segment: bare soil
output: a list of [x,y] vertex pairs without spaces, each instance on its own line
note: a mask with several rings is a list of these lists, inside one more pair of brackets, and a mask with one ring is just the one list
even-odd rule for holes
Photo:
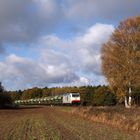
[[64,107],[60,107],[52,106],[54,107],[45,106],[37,107],[39,106],[33,107],[25,107],[20,109],[12,110],[0,110],[0,140],[139,140],[140,136],[139,133],[131,132],[116,128],[110,125],[106,125],[105,123],[98,123],[79,116],[79,115],[68,113],[68,111],[64,111]]

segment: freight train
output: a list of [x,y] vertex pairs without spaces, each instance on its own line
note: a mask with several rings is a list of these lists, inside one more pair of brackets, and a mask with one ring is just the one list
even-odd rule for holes
[[53,96],[50,96],[42,98],[36,98],[24,100],[17,100],[16,99],[15,104],[24,105],[38,105],[36,104],[44,105],[42,104],[47,105],[79,105],[80,103],[80,94],[78,93],[67,93],[65,94]]

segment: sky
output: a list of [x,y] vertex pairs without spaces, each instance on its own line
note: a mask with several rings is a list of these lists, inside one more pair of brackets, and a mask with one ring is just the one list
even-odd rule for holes
[[140,15],[140,0],[69,0],[0,0],[0,80],[7,91],[8,90],[21,90],[34,87],[54,87],[73,86],[102,85],[107,84],[106,80],[101,71],[101,50],[102,44],[106,42],[110,37],[112,33],[122,20],[126,19],[129,17]]

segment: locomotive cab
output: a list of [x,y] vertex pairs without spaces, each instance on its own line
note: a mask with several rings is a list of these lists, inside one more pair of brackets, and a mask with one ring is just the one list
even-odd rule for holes
[[76,105],[80,104],[80,94],[78,93],[71,93],[72,98],[71,101],[72,99],[71,103]]
[[75,104],[80,104],[80,94],[78,93],[66,93],[68,94],[64,94],[63,97],[63,104],[72,104],[70,105]]

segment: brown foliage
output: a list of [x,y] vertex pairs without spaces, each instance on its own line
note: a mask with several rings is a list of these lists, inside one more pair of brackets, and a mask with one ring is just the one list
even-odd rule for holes
[[127,97],[129,90],[129,86],[134,92],[134,89],[140,86],[140,16],[136,17],[133,17],[121,22],[117,28],[115,30],[108,42],[103,45],[102,48],[102,70],[107,80],[111,86],[112,87],[117,87],[117,91],[123,96],[126,95]]

